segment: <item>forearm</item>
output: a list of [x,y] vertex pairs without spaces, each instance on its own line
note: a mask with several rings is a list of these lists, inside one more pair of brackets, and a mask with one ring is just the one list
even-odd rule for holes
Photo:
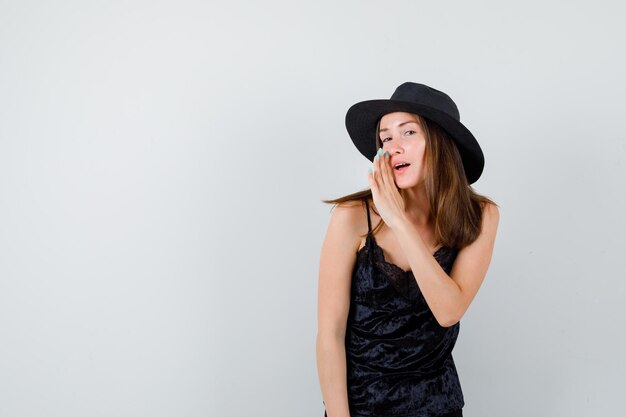
[[423,241],[417,229],[410,221],[403,219],[393,230],[401,247],[406,255],[411,269],[419,287],[433,314],[440,324],[455,323],[458,307],[461,303],[461,289],[446,273],[441,267],[438,261],[432,255],[429,249]]
[[318,335],[316,343],[317,368],[323,399],[328,417],[350,417],[347,393],[346,362],[344,341],[335,337]]

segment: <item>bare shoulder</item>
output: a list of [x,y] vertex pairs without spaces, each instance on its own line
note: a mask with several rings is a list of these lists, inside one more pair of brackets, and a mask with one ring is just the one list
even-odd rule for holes
[[[487,227],[496,228],[499,222],[499,211],[498,206],[492,203],[486,203],[482,205],[482,213],[483,223],[487,225]],[[495,235],[495,230],[493,230],[493,231]]]
[[343,243],[354,250],[356,252],[360,244],[361,238],[359,237],[367,232],[367,223],[366,219],[367,214],[364,205],[361,201],[348,201],[350,202],[341,203],[334,207],[330,218],[328,227],[329,229],[327,233],[334,235],[341,235]]

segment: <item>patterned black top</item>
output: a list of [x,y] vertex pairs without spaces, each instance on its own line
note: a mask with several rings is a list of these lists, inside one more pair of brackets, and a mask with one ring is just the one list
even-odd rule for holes
[[[427,417],[445,415],[462,415],[464,400],[452,353],[460,328],[460,321],[451,327],[443,327],[437,322],[421,292],[413,274],[385,261],[383,251],[377,244],[371,230],[369,207],[365,200],[369,227],[365,246],[358,251],[352,279],[351,300],[345,341],[346,353],[348,397],[351,417]],[[459,250],[443,246],[433,255],[448,275]]]

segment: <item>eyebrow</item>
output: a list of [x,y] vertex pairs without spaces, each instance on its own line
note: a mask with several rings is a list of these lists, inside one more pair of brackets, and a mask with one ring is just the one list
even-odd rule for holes
[[[399,127],[409,123],[414,123],[420,125],[415,121],[411,120],[409,121],[408,121],[401,123],[397,125]],[[383,128],[378,131],[381,132],[389,130],[388,128]]]

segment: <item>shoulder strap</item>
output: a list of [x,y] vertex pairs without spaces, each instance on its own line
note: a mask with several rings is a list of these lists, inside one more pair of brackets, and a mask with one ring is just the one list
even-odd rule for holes
[[368,228],[368,233],[371,232],[371,225],[370,214],[368,202],[367,198],[363,201],[365,201],[366,210],[367,214]]

